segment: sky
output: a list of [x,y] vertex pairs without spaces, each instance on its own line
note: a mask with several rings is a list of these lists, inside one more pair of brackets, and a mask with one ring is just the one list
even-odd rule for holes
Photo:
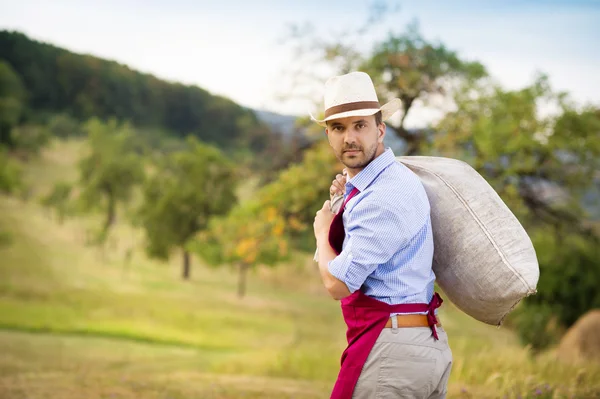
[[[266,0],[245,1],[235,0],[208,1],[204,0],[135,1],[131,0],[80,1],[72,0],[23,0],[17,1],[0,0],[0,29],[18,30],[37,40],[45,41],[78,53],[86,53],[113,60],[164,79],[195,85],[249,107],[296,115],[319,111],[314,103],[295,98],[285,73],[298,64],[289,44],[281,43],[292,24],[311,24],[321,37],[363,25],[373,1],[359,0],[306,0],[302,1]],[[482,62],[494,78],[506,88],[515,89],[530,84],[538,71],[548,74],[553,88],[568,92],[573,100],[581,104],[589,103],[600,104],[600,1],[517,0],[494,1],[460,0],[393,1],[399,9],[374,26],[371,33],[362,39],[360,47],[366,50],[389,34],[402,32],[410,21],[416,20],[425,39],[444,44],[464,59]],[[422,104],[407,120],[407,126],[421,124],[437,115]],[[288,89],[290,98],[284,102],[277,96]],[[317,89],[314,94],[319,101],[323,95]]]

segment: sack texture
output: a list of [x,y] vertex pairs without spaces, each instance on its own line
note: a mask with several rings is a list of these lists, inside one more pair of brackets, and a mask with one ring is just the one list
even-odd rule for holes
[[431,218],[434,240],[433,268],[439,286],[456,306],[475,319],[491,325],[500,325],[507,314],[525,297],[536,293],[536,288],[539,277],[539,267],[534,247],[528,235],[518,220],[487,181],[467,163],[454,159],[439,157],[403,156],[396,158],[419,177],[427,193],[431,207]]

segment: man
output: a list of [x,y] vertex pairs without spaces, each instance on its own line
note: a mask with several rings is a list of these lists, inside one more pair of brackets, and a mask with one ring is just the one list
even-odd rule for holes
[[418,177],[395,159],[393,152],[383,144],[386,131],[384,122],[402,106],[398,98],[380,107],[371,78],[361,71],[330,78],[325,85],[325,119],[313,119],[326,129],[327,138],[336,156],[346,167],[347,176],[338,175],[331,186],[330,194],[345,194],[345,199],[337,216],[330,211],[330,201],[326,201],[315,217],[314,231],[317,242],[319,270],[326,289],[334,299],[340,300],[347,329],[348,346],[344,352],[340,371],[331,398],[444,398],[453,359],[446,334],[437,321],[435,309],[441,305],[442,300],[434,291],[435,276],[432,270],[433,243],[428,197]]

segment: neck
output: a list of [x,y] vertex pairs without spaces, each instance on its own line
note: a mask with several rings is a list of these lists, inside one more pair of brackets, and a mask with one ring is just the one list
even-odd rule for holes
[[363,169],[364,168],[358,168],[356,169],[346,167],[347,174],[347,178],[348,180],[351,179]]

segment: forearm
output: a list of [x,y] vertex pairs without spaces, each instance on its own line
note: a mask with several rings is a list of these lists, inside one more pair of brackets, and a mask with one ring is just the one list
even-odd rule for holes
[[346,285],[346,284],[335,277],[329,272],[328,263],[337,256],[329,243],[327,236],[324,235],[317,238],[318,254],[318,264],[321,277],[325,287],[334,300],[339,300],[345,298],[351,294]]

